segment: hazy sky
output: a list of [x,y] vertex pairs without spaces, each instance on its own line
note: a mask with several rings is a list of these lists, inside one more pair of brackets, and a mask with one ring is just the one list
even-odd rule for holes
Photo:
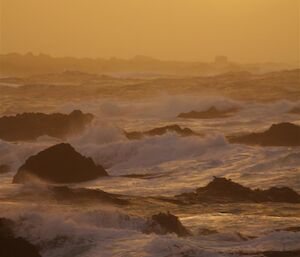
[[0,49],[1,53],[16,52],[24,53],[30,51],[37,53],[44,52],[55,56],[102,57],[113,57],[129,58],[138,55],[146,55],[163,59],[184,60],[211,60],[216,55],[227,55],[233,60],[246,62],[251,61],[277,61],[295,63],[299,60],[299,41],[300,27],[299,23],[300,0],[1,0],[1,42]]

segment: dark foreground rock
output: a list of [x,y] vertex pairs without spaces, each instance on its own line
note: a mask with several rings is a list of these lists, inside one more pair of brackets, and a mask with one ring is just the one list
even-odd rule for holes
[[170,233],[174,233],[181,237],[188,236],[192,235],[191,234],[182,224],[178,218],[170,213],[160,213],[156,215],[153,215],[151,219],[148,223],[146,228],[144,232],[147,233],[166,234]]
[[231,116],[235,111],[236,113],[238,109],[236,108],[231,108],[227,110],[219,110],[215,107],[214,106],[205,111],[191,111],[186,113],[182,113],[177,116],[180,118],[199,119],[208,119],[221,118],[225,118]]
[[176,124],[175,124],[173,125],[172,125],[156,128],[147,131],[141,132],[124,132],[126,137],[131,140],[138,139],[140,139],[146,136],[156,136],[166,134],[166,133],[171,132],[176,133],[181,136],[197,136],[201,135],[188,128],[182,128]]
[[100,165],[96,165],[92,159],[81,155],[69,144],[62,143],[62,144],[55,145],[40,152],[36,155],[29,157],[23,165],[19,169],[13,179],[13,183],[25,183],[37,179],[52,183],[75,183],[82,182],[98,178],[99,177],[108,175],[104,168]]
[[2,174],[9,173],[11,170],[9,165],[8,165],[2,164],[4,165],[0,165],[0,174]]
[[300,195],[293,190],[287,187],[272,187],[266,190],[257,189],[253,190],[247,187],[245,187],[228,179],[224,178],[215,178],[207,186],[198,188],[195,192],[188,193],[184,193],[176,196],[176,199],[180,200],[184,203],[192,204],[204,202],[217,203],[247,202],[255,203],[272,202],[297,203],[300,203]]
[[49,189],[53,196],[55,200],[59,201],[60,202],[76,202],[81,203],[88,202],[86,203],[93,202],[101,202],[120,205],[128,204],[128,201],[118,198],[118,195],[108,193],[104,191],[98,189],[76,188],[71,188],[64,186],[60,187],[50,187]]
[[300,146],[300,126],[290,123],[280,123],[278,124],[273,124],[269,129],[264,132],[255,133],[251,133],[246,135],[238,136],[233,136],[227,137],[230,143],[237,143],[253,145],[270,146]]
[[14,222],[10,220],[4,218],[0,218],[0,256],[3,257],[41,257],[36,247],[29,242],[25,239],[20,237],[16,237],[13,232]]
[[37,113],[28,113],[18,114],[15,116],[5,116],[0,118],[0,139],[8,141],[25,141],[34,140],[41,136],[45,135],[57,138],[63,139],[70,135],[79,133],[83,131],[86,127],[93,119],[93,114],[84,114],[79,110],[75,110],[67,115],[68,114],[55,113],[51,114]]

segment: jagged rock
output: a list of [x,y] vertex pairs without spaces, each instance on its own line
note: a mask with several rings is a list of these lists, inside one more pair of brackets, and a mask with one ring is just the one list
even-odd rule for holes
[[227,110],[221,111],[223,110],[218,110],[215,106],[212,107],[205,111],[191,111],[186,113],[182,113],[177,116],[180,118],[199,119],[209,119],[220,118],[224,118],[228,117],[238,110],[237,108],[232,108]]
[[3,257],[41,257],[36,247],[29,242],[25,239],[20,237],[16,237],[13,232],[14,222],[8,219],[4,218],[0,218],[0,256]]
[[210,202],[226,203],[233,202],[251,202],[255,203],[272,202],[300,203],[300,195],[293,190],[287,187],[272,187],[266,190],[257,189],[253,190],[247,187],[245,187],[228,179],[224,178],[218,178],[214,177],[213,181],[208,184],[207,186],[198,188],[195,192],[185,193],[176,196],[176,198],[184,203],[195,204],[193,203]]
[[2,164],[4,165],[0,165],[0,174],[4,174],[10,172],[11,170],[9,165],[8,165]]
[[246,135],[238,136],[231,136],[227,137],[230,143],[239,143],[252,145],[271,146],[300,146],[300,126],[290,123],[280,123],[278,124],[273,124],[269,129],[264,132],[255,133],[251,133]]
[[68,114],[55,113],[51,114],[37,113],[28,113],[18,114],[15,116],[6,116],[0,117],[0,139],[8,141],[25,141],[34,140],[41,136],[45,136],[45,135],[57,138],[63,139],[70,135],[79,133],[83,131],[86,127],[93,119],[93,114],[84,114],[79,110],[75,110],[67,115]]
[[154,136],[161,135],[165,134],[169,132],[173,132],[178,134],[181,136],[188,136],[199,135],[197,136],[201,135],[188,128],[182,128],[176,124],[172,125],[170,125],[162,127],[152,129],[147,131],[141,132],[128,132],[124,131],[126,137],[131,140],[136,139],[140,139],[146,136]]
[[25,183],[37,178],[46,182],[59,183],[75,183],[82,182],[98,178],[99,177],[108,175],[103,167],[95,164],[91,158],[85,157],[78,153],[70,144],[62,143],[46,149],[33,156],[29,157],[23,165],[19,169],[13,180],[13,183]]
[[98,189],[76,188],[71,188],[64,186],[60,187],[50,187],[49,189],[50,191],[53,195],[54,199],[58,201],[77,202],[91,202],[98,201],[108,203],[121,205],[126,204],[128,204],[128,201],[121,199],[118,198],[118,195],[111,194],[104,191]]
[[192,234],[185,228],[177,217],[168,212],[169,213],[160,213],[156,215],[153,215],[149,221],[144,231],[144,233],[150,233],[163,234],[174,233],[181,237],[188,236]]

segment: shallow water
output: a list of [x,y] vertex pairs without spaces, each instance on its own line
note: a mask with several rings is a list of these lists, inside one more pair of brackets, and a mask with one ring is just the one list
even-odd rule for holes
[[[272,123],[288,121],[300,124],[300,116],[285,113],[297,103],[282,101],[269,103],[239,102],[219,97],[204,99],[169,97],[160,101],[142,102],[93,101],[57,106],[57,111],[65,112],[75,107],[97,114],[97,119],[92,126],[81,135],[67,139],[80,153],[92,157],[96,163],[105,165],[111,177],[74,185],[78,187],[98,188],[108,192],[122,194],[131,200],[132,204],[124,207],[114,207],[98,204],[77,206],[45,202],[23,202],[11,199],[16,192],[22,190],[22,186],[10,184],[17,169],[28,157],[60,141],[49,137],[41,137],[36,142],[18,143],[0,142],[0,163],[6,163],[12,166],[13,171],[0,176],[1,216],[9,217],[21,223],[18,234],[41,246],[43,256],[48,257],[139,256],[165,257],[170,256],[232,256],[231,253],[252,253],[269,250],[294,250],[300,248],[300,232],[284,231],[289,227],[300,226],[300,204],[203,204],[187,206],[179,206],[157,200],[152,196],[172,196],[204,186],[215,176],[224,176],[251,188],[267,188],[273,186],[290,186],[300,194],[300,147],[266,147],[234,145],[228,143],[225,136],[242,132],[267,129]],[[161,211],[169,211],[179,217],[183,224],[193,232],[193,236],[186,238],[179,238],[174,235],[161,236],[153,234],[147,235],[142,233],[143,227],[148,217]],[[171,133],[164,135],[129,141],[124,136],[122,130],[139,131],[176,123],[183,127],[188,127],[205,136],[180,137]],[[203,110],[215,104],[221,108],[238,106],[241,110],[231,117],[224,119],[198,120],[187,120],[176,118],[179,113],[193,109]],[[148,178],[129,178],[120,176],[130,174],[148,174]]]

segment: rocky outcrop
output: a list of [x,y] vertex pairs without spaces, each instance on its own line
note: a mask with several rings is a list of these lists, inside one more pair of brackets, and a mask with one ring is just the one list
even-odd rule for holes
[[147,131],[141,132],[128,132],[124,131],[126,137],[131,140],[138,139],[140,139],[146,136],[157,136],[165,134],[169,132],[176,133],[181,136],[197,136],[201,135],[188,128],[182,128],[176,124],[172,125],[170,125],[162,127],[155,128]]
[[215,203],[249,202],[255,203],[272,202],[297,203],[300,203],[300,195],[293,190],[287,187],[272,187],[266,190],[257,189],[253,190],[247,187],[245,187],[228,179],[224,178],[218,178],[214,177],[213,181],[208,184],[207,186],[196,189],[196,191],[188,193],[184,193],[176,196],[176,199],[180,200],[184,203],[192,204],[204,202]]
[[0,174],[4,174],[10,172],[11,170],[9,165],[3,164],[4,165],[0,165]]
[[14,222],[8,219],[4,218],[0,218],[0,256],[3,257],[41,257],[36,247],[29,242],[25,239],[20,237],[16,237],[13,232]]
[[82,132],[86,127],[93,119],[93,114],[84,114],[79,110],[75,110],[67,115],[68,114],[55,113],[51,114],[37,113],[28,113],[18,114],[15,116],[6,116],[0,117],[0,139],[8,141],[27,141],[34,140],[41,136],[45,136],[45,135],[57,138],[63,139],[70,135],[76,134]]
[[190,236],[191,234],[182,224],[178,218],[178,217],[168,212],[169,213],[160,213],[152,216],[150,220],[148,222],[144,231],[144,233],[148,233],[165,234],[174,233],[178,235],[179,237]]
[[191,111],[186,113],[182,113],[177,116],[180,118],[199,119],[208,119],[221,118],[225,118],[231,116],[235,111],[236,113],[238,109],[237,108],[233,108],[225,110],[219,110],[215,107],[214,106],[205,111]]
[[103,167],[95,164],[91,158],[85,157],[76,151],[70,144],[62,143],[63,144],[58,144],[44,150],[33,156],[29,157],[23,165],[19,169],[13,180],[13,183],[25,183],[37,179],[47,182],[54,183],[75,183],[82,182],[98,178],[99,177],[108,175]]
[[270,146],[300,146],[300,126],[290,123],[280,123],[278,124],[274,124],[267,130],[263,132],[255,133],[251,133],[246,135],[238,136],[231,136],[227,137],[230,143],[237,143],[253,145]]

